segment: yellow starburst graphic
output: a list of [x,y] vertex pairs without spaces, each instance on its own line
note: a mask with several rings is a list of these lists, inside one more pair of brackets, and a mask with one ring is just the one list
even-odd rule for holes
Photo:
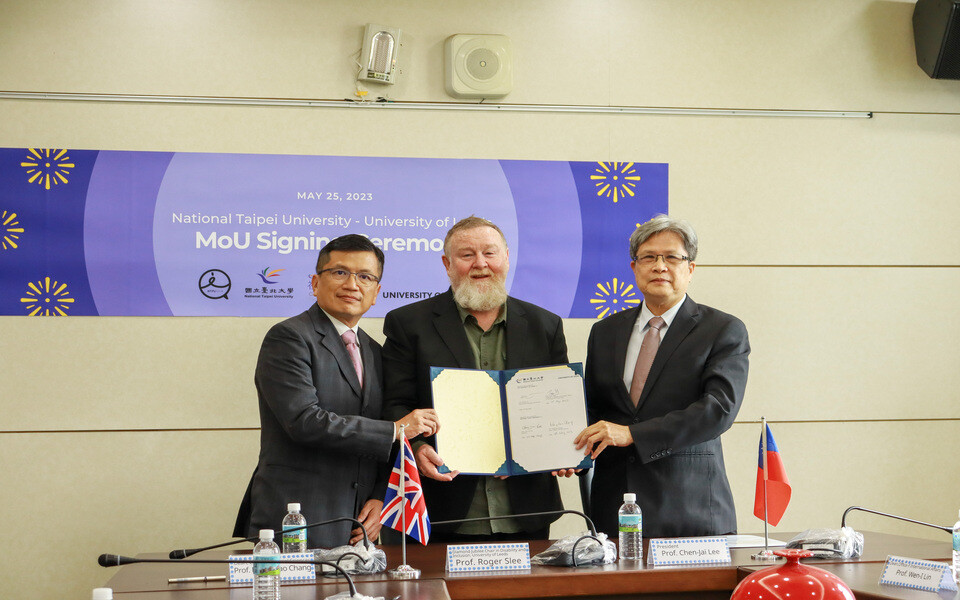
[[0,214],[0,243],[3,250],[18,248],[17,241],[24,230],[18,222],[16,213],[9,213],[3,210]]
[[67,155],[68,149],[38,149],[30,148],[26,157],[20,166],[25,168],[29,177],[28,183],[36,183],[42,186],[47,190],[51,189],[51,184],[56,185],[69,183],[67,177],[75,165]]
[[634,285],[613,278],[611,282],[597,283],[598,291],[590,301],[598,312],[597,319],[601,319],[607,316],[635,306],[641,302],[642,298],[638,297]]
[[636,174],[635,163],[609,162],[598,162],[595,170],[595,174],[590,177],[597,189],[598,197],[612,198],[614,203],[618,202],[620,198],[635,196],[636,183],[642,178]]
[[46,277],[42,280],[28,283],[27,295],[19,300],[26,305],[29,316],[41,315],[46,316],[67,316],[65,312],[75,300],[67,289],[67,284],[55,281],[51,282],[51,277]]

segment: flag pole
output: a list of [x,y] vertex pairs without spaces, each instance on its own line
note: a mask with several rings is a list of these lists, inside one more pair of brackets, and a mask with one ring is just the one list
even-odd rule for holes
[[761,437],[762,441],[763,484],[764,516],[764,553],[769,552],[768,519],[768,470],[767,457],[768,443],[767,426],[765,417],[761,417],[762,431]]
[[401,534],[402,564],[388,573],[393,579],[418,579],[420,576],[420,570],[407,565],[406,552],[407,533],[406,520],[406,511],[407,499],[405,495],[405,473],[406,465],[404,424],[400,424],[399,428],[400,432],[400,462],[399,495],[401,500],[399,507],[401,515]]
[[763,476],[764,534],[764,550],[755,554],[750,557],[756,560],[776,560],[777,558],[769,549],[768,520],[768,503],[767,505],[768,493],[767,485],[768,479],[767,448],[768,444],[767,425],[765,417],[761,416],[761,437],[760,450],[762,465]]
[[400,451],[403,456],[401,464],[399,484],[399,492],[401,499],[400,505],[401,519],[401,528],[402,534],[401,538],[402,554],[402,564],[406,565],[407,561],[406,556],[406,534],[407,530],[405,517],[406,513],[405,478],[406,457],[405,454],[406,447],[404,443],[404,430],[405,426],[401,424],[400,429],[401,434],[400,447]]

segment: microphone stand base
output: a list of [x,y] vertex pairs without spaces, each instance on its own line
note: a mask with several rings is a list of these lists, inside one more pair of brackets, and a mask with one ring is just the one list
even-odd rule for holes
[[767,549],[768,550],[763,550],[755,554],[751,555],[751,559],[761,561],[774,561],[780,559],[772,551]]
[[420,579],[421,571],[408,565],[399,565],[399,566],[388,571],[388,575],[393,579]]

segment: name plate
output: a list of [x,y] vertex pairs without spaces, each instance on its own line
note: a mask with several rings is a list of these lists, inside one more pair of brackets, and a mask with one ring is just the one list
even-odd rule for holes
[[957,587],[948,564],[941,562],[912,559],[896,556],[888,556],[879,583],[927,591],[936,592],[942,590],[957,591]]
[[716,537],[682,538],[652,539],[649,544],[647,565],[654,566],[726,563],[731,561],[729,546],[726,537],[718,536]]
[[[254,576],[253,571],[255,564],[251,562],[255,557],[251,555],[234,555],[229,557],[229,584],[248,584],[252,585]],[[281,581],[291,581],[310,580],[316,578],[314,564],[279,563]],[[316,560],[313,552],[298,553],[282,554],[278,557],[283,560]],[[258,565],[263,563],[255,563]]]
[[491,543],[487,544],[475,544],[447,545],[446,570],[451,573],[473,571],[498,571],[524,569],[530,569],[529,543]]

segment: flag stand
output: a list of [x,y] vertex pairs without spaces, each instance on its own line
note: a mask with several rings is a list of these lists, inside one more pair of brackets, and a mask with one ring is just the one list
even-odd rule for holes
[[[406,545],[407,541],[406,524],[406,509],[407,499],[405,495],[405,478],[406,462],[405,459],[400,461],[403,466],[400,470],[399,493],[401,500],[400,506],[401,524],[402,529],[401,534],[402,560],[402,564],[388,571],[388,575],[393,579],[419,579],[421,574],[420,570],[406,564]],[[404,446],[403,442],[405,425],[400,424],[400,454],[404,455]]]
[[779,557],[774,554],[769,548],[768,522],[767,493],[768,469],[767,460],[767,427],[765,417],[761,417],[762,432],[761,435],[761,452],[763,464],[763,487],[764,509],[764,549],[750,556],[753,560],[768,561],[777,560]]

